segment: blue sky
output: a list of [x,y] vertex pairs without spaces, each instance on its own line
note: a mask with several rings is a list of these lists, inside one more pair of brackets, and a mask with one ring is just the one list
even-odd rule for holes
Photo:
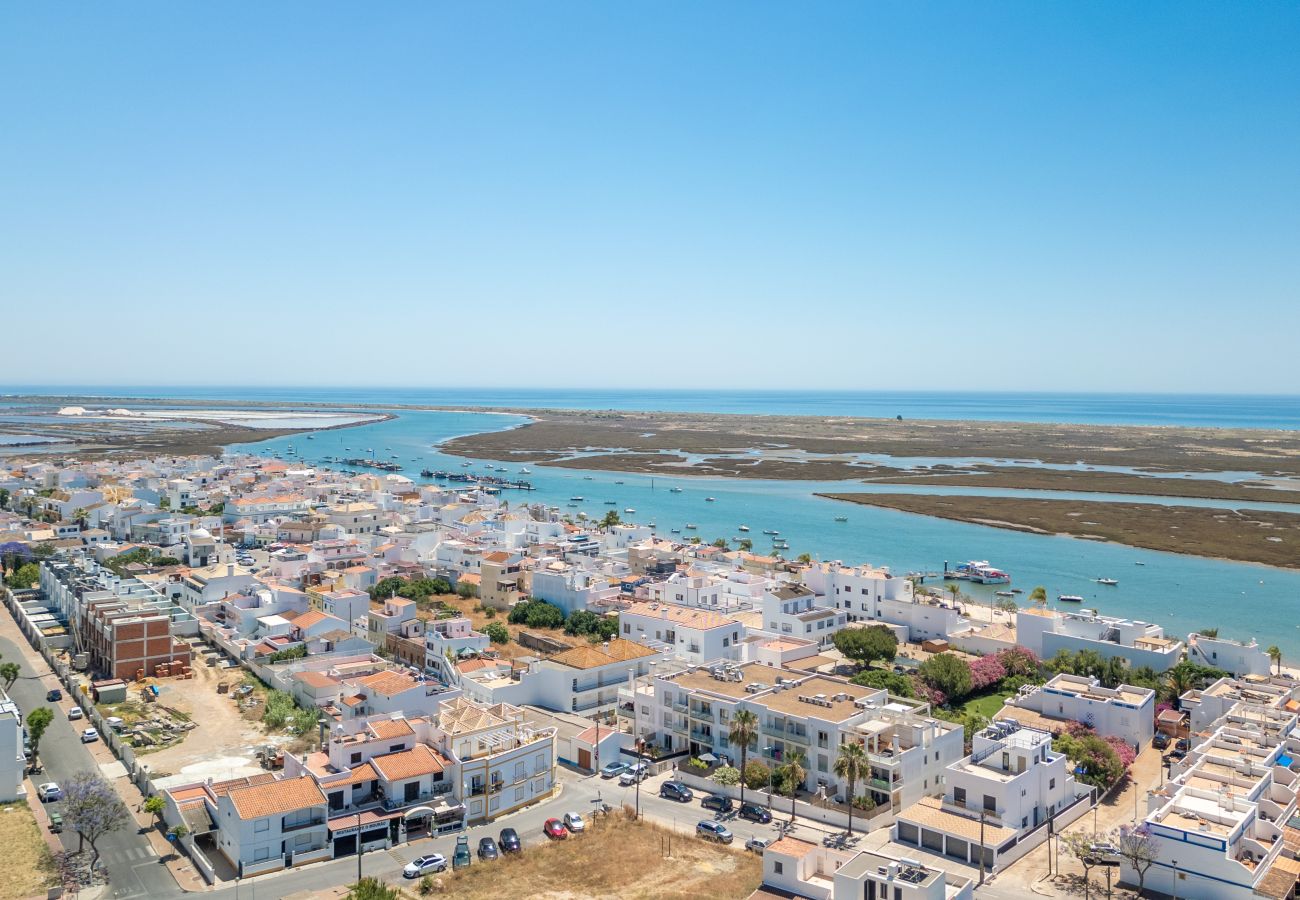
[[0,383],[462,385],[1300,392],[1300,90],[1300,10],[1291,3],[313,3],[5,4],[0,10],[0,296],[5,336]]

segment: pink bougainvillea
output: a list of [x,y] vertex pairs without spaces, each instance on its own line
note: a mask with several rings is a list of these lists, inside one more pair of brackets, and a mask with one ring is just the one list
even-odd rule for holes
[[1121,738],[1116,736],[1109,736],[1103,739],[1115,752],[1126,771],[1130,769],[1136,757],[1135,749]]
[[994,656],[985,656],[976,658],[970,662],[970,668],[972,680],[972,691],[981,691],[998,683],[1006,677],[1007,671],[1001,662]]
[[946,703],[947,697],[943,692],[930,686],[919,678],[913,678],[913,687],[917,697],[927,701],[935,706],[941,706]]

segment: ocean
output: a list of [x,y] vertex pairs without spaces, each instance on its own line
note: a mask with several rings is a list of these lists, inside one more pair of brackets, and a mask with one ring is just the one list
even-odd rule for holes
[[396,388],[77,386],[33,385],[2,387],[5,394],[235,400],[277,403],[378,404],[728,413],[767,415],[852,416],[915,419],[952,419],[1099,424],[1171,425],[1300,429],[1300,395],[1215,395],[963,392],[618,390],[458,388]]

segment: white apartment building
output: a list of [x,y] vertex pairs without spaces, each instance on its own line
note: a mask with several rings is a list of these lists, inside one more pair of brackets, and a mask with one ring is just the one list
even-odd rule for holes
[[1000,870],[1046,838],[1046,824],[1052,819],[1060,828],[1087,810],[1091,789],[1074,781],[1066,755],[1053,751],[1049,732],[1019,727],[1015,722],[994,723],[973,738],[971,755],[946,766],[943,799],[926,798],[899,813],[894,826],[893,840],[978,866],[982,852],[985,867],[991,872]]
[[277,870],[291,864],[328,858],[327,801],[316,782],[309,778],[287,778],[208,785],[206,803],[216,808],[210,811],[211,818],[219,825],[217,847],[241,875],[246,876]]
[[847,613],[815,604],[816,597],[812,590],[802,584],[786,583],[768,589],[763,595],[763,621],[765,630],[781,635],[788,635],[814,641],[823,647],[831,645],[833,634],[847,623]]
[[787,836],[774,842],[763,853],[763,888],[780,895],[819,900],[972,900],[973,884],[971,879],[946,873],[941,869],[879,851],[842,851]]
[[1100,615],[1093,610],[1066,613],[1055,610],[1032,607],[1018,610],[1016,629],[1017,643],[1032,651],[1042,659],[1049,659],[1062,649],[1073,653],[1086,649],[1095,651],[1105,658],[1119,657],[1125,659],[1133,667],[1149,666],[1159,673],[1169,669],[1181,659],[1184,645],[1181,641],[1165,637],[1163,628],[1154,624],[1117,617]]
[[1037,726],[1044,724],[1043,720],[1080,722],[1092,728],[1101,736],[1114,736],[1137,748],[1146,745],[1154,735],[1155,690],[1122,684],[1113,689],[1103,687],[1097,678],[1061,673],[1043,685],[1026,685],[1018,695],[1007,699],[1006,704],[994,718],[1016,720],[1026,725]]
[[624,639],[654,647],[670,648],[674,656],[692,666],[717,661],[740,661],[743,657],[743,637],[746,631],[745,626],[721,613],[664,602],[636,602],[619,612],[619,633]]
[[908,640],[915,642],[931,639],[944,639],[970,625],[954,605],[943,599],[915,593],[913,584],[909,579],[892,575],[889,569],[867,566],[847,567],[837,561],[815,564],[803,573],[803,582],[830,607],[846,611],[849,621],[877,621],[906,628]]
[[456,617],[429,622],[424,635],[426,654],[425,669],[446,683],[455,684],[459,679],[454,663],[463,656],[474,656],[480,654],[490,646],[490,640],[487,635],[473,629],[471,620],[466,617]]
[[1189,714],[1190,732],[1195,733],[1207,733],[1237,706],[1264,709],[1294,711],[1300,708],[1300,683],[1288,679],[1252,676],[1245,678],[1222,678],[1203,689],[1189,691],[1180,697],[1180,708]]
[[23,748],[23,736],[22,713],[16,703],[10,699],[4,691],[0,689],[0,803],[7,803],[25,797],[24,777],[26,764]]
[[586,610],[618,596],[621,592],[617,585],[611,584],[609,575],[565,563],[557,563],[533,570],[529,585],[529,595],[557,606],[567,614],[581,610]]
[[854,786],[858,795],[869,794],[878,805],[896,810],[940,789],[944,767],[963,756],[962,727],[930,718],[927,705],[889,697],[886,691],[854,685],[844,681],[756,663],[692,668],[654,676],[648,685],[623,693],[627,702],[635,705],[635,732],[666,751],[688,749],[694,756],[708,752],[739,765],[739,749],[729,740],[729,722],[742,708],[757,715],[760,733],[749,749],[750,758],[760,758],[770,765],[779,765],[795,753],[804,753],[807,777],[803,788],[814,792],[824,788],[826,795],[847,802],[849,786],[832,772],[839,746],[850,741],[864,745],[872,761],[869,779]]

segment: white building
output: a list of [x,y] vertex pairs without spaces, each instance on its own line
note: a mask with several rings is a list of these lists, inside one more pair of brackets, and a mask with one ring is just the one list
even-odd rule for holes
[[913,584],[909,579],[892,575],[889,569],[867,566],[847,567],[838,562],[817,563],[804,572],[802,581],[830,607],[845,611],[849,621],[875,621],[907,628],[907,640],[915,642],[931,639],[944,639],[970,625],[955,605],[943,599],[915,593]]
[[1017,715],[1021,711],[1027,711],[1046,719],[1080,722],[1094,729],[1098,735],[1118,737],[1137,749],[1149,742],[1154,734],[1155,690],[1122,684],[1113,689],[1102,687],[1097,678],[1061,673],[1043,685],[1028,685],[1017,695],[1008,699],[996,718],[1017,720],[1032,726],[1038,722]]
[[942,799],[927,798],[900,812],[894,827],[894,841],[978,866],[982,854],[987,871],[998,871],[1046,839],[1049,819],[1061,828],[1087,810],[1091,789],[1075,782],[1065,755],[1051,750],[1051,733],[1021,727],[1015,722],[995,723],[974,736],[971,755],[947,766]]
[[763,621],[765,629],[775,634],[788,635],[814,641],[824,647],[831,645],[833,634],[847,623],[847,613],[815,604],[816,597],[812,590],[801,584],[788,583],[768,589],[763,597]]
[[734,619],[720,613],[663,602],[640,602],[632,604],[619,612],[620,635],[625,639],[650,646],[671,648],[673,655],[689,664],[698,665],[716,661],[737,661],[743,658],[743,638],[746,628]]
[[1198,633],[1191,633],[1187,639],[1188,659],[1196,663],[1225,671],[1232,675],[1270,675],[1272,670],[1272,661],[1255,640],[1245,643],[1223,638],[1211,638]]
[[26,762],[23,750],[23,728],[21,720],[22,714],[16,703],[11,700],[4,691],[0,689],[0,803],[6,803],[25,797],[24,777]]
[[1093,609],[1067,613],[1054,610],[1031,607],[1018,610],[1016,628],[1017,642],[1046,661],[1062,649],[1074,653],[1085,649],[1097,652],[1104,658],[1122,657],[1134,668],[1149,666],[1159,673],[1169,669],[1181,659],[1184,646],[1181,641],[1164,637],[1164,630],[1158,625],[1118,617],[1099,615]]

